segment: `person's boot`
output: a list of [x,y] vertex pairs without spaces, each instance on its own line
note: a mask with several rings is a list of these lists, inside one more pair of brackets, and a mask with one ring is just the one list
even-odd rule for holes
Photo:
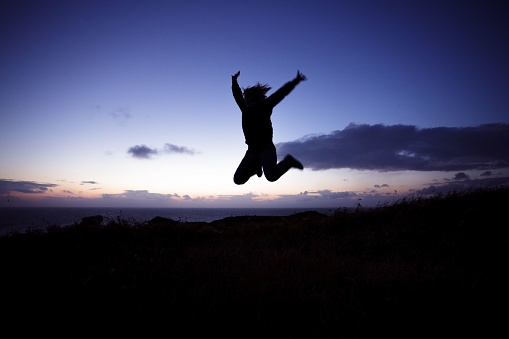
[[287,156],[283,159],[287,162],[288,162],[291,167],[300,169],[301,171],[304,168],[301,162],[296,159],[293,156],[289,155],[285,155]]

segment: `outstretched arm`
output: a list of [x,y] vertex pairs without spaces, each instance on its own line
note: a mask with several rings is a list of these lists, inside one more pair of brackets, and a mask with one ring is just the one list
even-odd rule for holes
[[275,106],[287,96],[296,86],[298,84],[302,81],[308,80],[306,79],[308,78],[299,71],[297,71],[297,74],[295,78],[288,82],[271,95],[266,99],[269,104],[273,107]]
[[241,110],[242,110],[245,104],[243,95],[239,85],[237,79],[240,74],[239,70],[236,74],[232,75],[232,90],[233,96],[237,104]]

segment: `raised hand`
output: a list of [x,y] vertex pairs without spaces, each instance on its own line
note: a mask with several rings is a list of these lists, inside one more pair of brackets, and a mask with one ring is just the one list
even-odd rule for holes
[[307,77],[304,75],[298,70],[297,72],[297,76],[295,78],[296,82],[297,80],[298,82],[307,80]]

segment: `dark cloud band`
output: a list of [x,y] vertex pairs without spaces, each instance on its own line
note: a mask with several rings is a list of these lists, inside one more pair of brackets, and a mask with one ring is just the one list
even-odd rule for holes
[[389,126],[383,125],[351,124],[342,130],[338,130],[326,135],[313,136],[290,142],[284,142],[277,145],[279,154],[292,154],[304,163],[305,167],[315,170],[322,170],[338,168],[346,168],[362,170],[395,171],[404,170],[427,171],[442,171],[485,170],[509,167],[509,124],[487,124],[474,127],[443,127],[419,129],[415,126],[407,125],[395,125]]
[[43,184],[30,181],[14,181],[10,180],[0,179],[0,195],[4,195],[8,194],[12,192],[27,193],[34,193],[39,194],[47,192],[51,188],[59,186],[55,184]]

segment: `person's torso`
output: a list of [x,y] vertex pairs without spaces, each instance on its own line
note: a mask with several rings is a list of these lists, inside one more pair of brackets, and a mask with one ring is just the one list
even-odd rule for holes
[[260,103],[250,106],[246,106],[242,113],[242,126],[246,142],[250,146],[261,146],[272,142],[273,134],[272,122],[271,121],[272,107]]

